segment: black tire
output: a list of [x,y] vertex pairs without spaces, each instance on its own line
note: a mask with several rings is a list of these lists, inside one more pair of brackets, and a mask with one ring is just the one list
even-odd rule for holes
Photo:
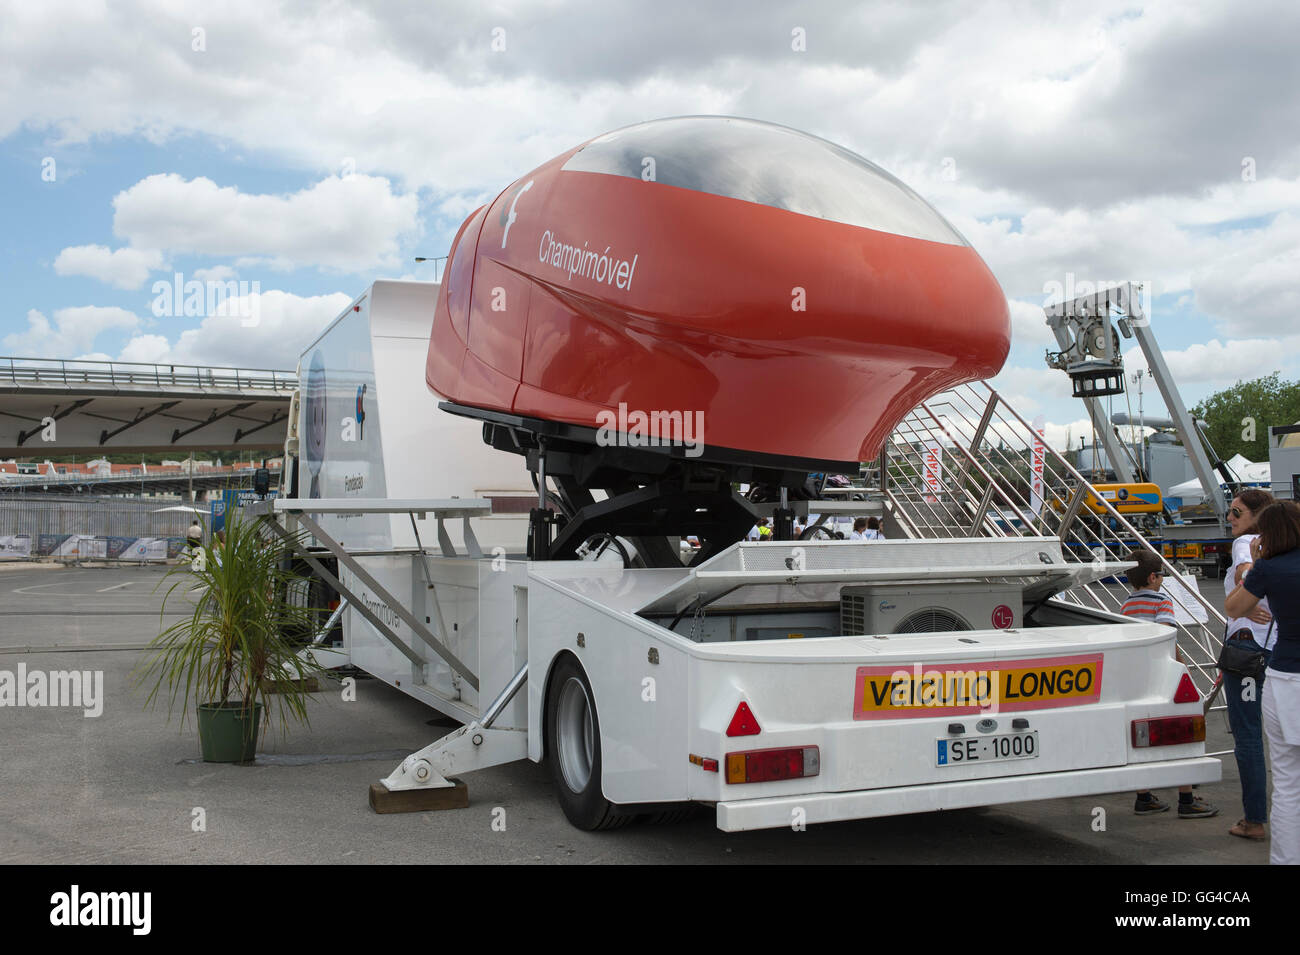
[[[299,578],[286,588],[284,599],[293,606],[315,608],[314,621],[310,627],[298,626],[284,628],[283,634],[290,642],[305,646],[311,643],[319,630],[328,620],[332,613],[329,605],[340,597],[327,582],[304,560],[294,558],[290,570]],[[341,619],[325,639],[324,646],[342,645]],[[326,564],[337,575],[337,567],[330,561]]]
[[696,814],[699,808],[696,804],[688,804],[682,807],[650,813],[643,818],[645,822],[652,825],[668,825],[680,823],[690,818]]
[[548,689],[546,705],[546,741],[547,757],[561,807],[568,821],[577,828],[590,831],[621,828],[635,820],[635,814],[628,814],[604,798],[601,786],[601,767],[599,721],[590,684],[583,670],[574,657],[566,654],[556,663]]

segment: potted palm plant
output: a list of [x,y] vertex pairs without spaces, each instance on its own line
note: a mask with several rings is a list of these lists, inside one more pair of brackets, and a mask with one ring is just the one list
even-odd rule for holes
[[[237,509],[229,510],[224,534],[196,550],[191,563],[175,568],[167,577],[177,576],[164,597],[162,610],[165,614],[169,601],[197,598],[185,618],[162,631],[151,643],[138,680],[151,687],[145,703],[152,706],[161,695],[167,697],[169,718],[179,699],[181,711],[187,713],[191,697],[195,698],[203,760],[211,762],[248,762],[254,758],[260,734],[274,721],[285,731],[292,720],[306,722],[310,688],[325,669],[302,641],[301,635],[312,633],[321,611],[294,597],[311,590],[283,557],[283,549],[269,539],[256,520],[240,519]],[[271,716],[263,725],[263,712]]]

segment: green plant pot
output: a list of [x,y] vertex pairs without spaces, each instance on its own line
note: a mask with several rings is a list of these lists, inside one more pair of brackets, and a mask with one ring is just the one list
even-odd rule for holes
[[254,705],[251,716],[241,703],[210,703],[197,705],[199,734],[202,750],[202,757],[205,762],[232,763],[243,763],[252,761],[255,757],[261,716],[263,707],[260,703]]

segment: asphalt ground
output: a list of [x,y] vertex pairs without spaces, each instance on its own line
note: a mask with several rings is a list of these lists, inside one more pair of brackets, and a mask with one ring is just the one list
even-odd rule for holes
[[[717,831],[708,809],[681,823],[588,834],[570,827],[557,806],[548,767],[526,761],[467,774],[469,809],[377,816],[366,804],[369,784],[391,772],[402,758],[453,728],[428,708],[375,679],[358,680],[356,702],[344,702],[337,686],[327,684],[315,696],[309,727],[295,727],[287,737],[268,735],[256,765],[203,764],[192,719],[168,718],[165,707],[149,711],[131,677],[146,643],[159,631],[164,569],[152,567],[52,568],[0,564],[0,669],[101,670],[104,682],[103,713],[88,719],[80,709],[0,707],[0,863],[854,863],[1260,864],[1268,862],[1267,845],[1230,837],[1226,830],[1242,815],[1235,760],[1223,759],[1223,781],[1199,791],[1222,811],[1215,819],[1179,819],[1174,811],[1143,818],[1132,814],[1133,794],[1064,799],[786,829],[730,834]],[[1225,719],[1219,712],[1209,719],[1209,751],[1230,748]],[[1105,831],[1093,830],[1096,806],[1105,809]],[[1202,588],[1222,603],[1221,584]]]

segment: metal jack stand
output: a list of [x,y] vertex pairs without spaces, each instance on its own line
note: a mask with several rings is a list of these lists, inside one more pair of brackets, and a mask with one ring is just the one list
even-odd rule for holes
[[789,507],[788,494],[787,488],[783,486],[780,489],[780,506],[773,511],[773,538],[778,541],[789,541],[794,539],[794,527],[795,511]]
[[548,507],[546,485],[546,438],[539,438],[537,482],[538,488],[538,506],[529,511],[528,557],[533,560],[549,560],[551,555],[551,527],[556,521],[556,514]]

